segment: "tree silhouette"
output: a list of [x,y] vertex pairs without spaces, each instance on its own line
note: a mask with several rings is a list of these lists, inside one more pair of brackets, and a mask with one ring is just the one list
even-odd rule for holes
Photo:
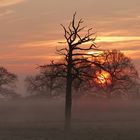
[[[30,94],[31,97],[41,97],[41,96],[45,97],[49,97],[64,96],[65,92],[66,84],[66,76],[67,74],[66,67],[61,64],[63,63],[67,63],[64,61],[59,61],[56,63],[54,63],[53,61],[48,65],[43,65],[39,67],[38,66],[39,72],[38,74],[34,76],[30,76],[26,77],[25,82],[26,82],[27,90]],[[77,69],[83,67],[85,68],[83,69],[81,69],[81,75],[78,76],[73,79],[72,87],[73,93],[73,97],[78,97],[83,96],[90,87],[90,81],[93,80],[94,67],[92,67],[92,65],[85,67],[87,65],[86,62],[82,62],[82,63],[75,65],[75,66]],[[75,76],[76,74],[75,72],[75,74],[73,73]],[[83,76],[82,74],[83,72]]]
[[93,64],[92,58],[94,55],[87,52],[90,51],[96,50],[95,39],[96,38],[92,36],[96,34],[90,31],[92,31],[92,28],[88,29],[85,33],[85,27],[84,27],[80,25],[84,22],[83,21],[81,18],[76,24],[76,13],[75,13],[72,20],[68,26],[67,28],[63,25],[61,25],[64,31],[64,37],[66,41],[67,42],[60,42],[62,43],[66,43],[67,45],[68,46],[61,49],[57,49],[58,54],[64,56],[65,61],[61,63],[57,64],[55,63],[48,65],[53,67],[55,66],[59,67],[60,66],[64,66],[65,68],[65,72],[58,74],[54,75],[57,77],[61,76],[66,78],[66,88],[65,107],[65,131],[70,130],[71,122],[71,118],[72,98],[72,86],[75,79],[77,79],[80,81],[81,81],[85,80],[88,74],[85,70]]
[[56,96],[60,95],[64,92],[65,80],[64,78],[60,76],[60,74],[64,74],[64,70],[63,66],[57,66],[56,63],[54,67],[53,64],[52,66],[53,62],[52,60],[51,65],[45,65],[38,67],[39,71],[39,72],[40,73],[35,76],[30,76],[26,77],[25,81],[27,85],[27,90],[31,93],[32,97],[33,95],[37,97],[41,96],[48,97]]
[[[128,93],[137,88],[138,88],[138,82],[139,78],[138,77],[138,73],[131,59],[125,56],[122,52],[115,50],[110,51],[106,50],[108,51],[104,51],[100,57],[96,58],[102,66],[105,69],[103,70],[97,66],[96,71],[96,79],[94,79],[94,85],[95,83],[97,88],[98,86],[98,91],[101,90],[105,90],[105,93],[108,98],[110,98],[114,96],[116,97],[116,96],[120,97],[121,96],[128,96]],[[132,97],[132,94],[131,95]]]
[[17,76],[14,74],[7,71],[8,70],[3,67],[0,67],[0,94],[5,97],[10,97],[8,96],[12,97],[16,96],[16,94],[13,89],[15,86],[15,81],[17,80]]
[[[85,95],[90,95],[90,91],[92,95],[96,93],[97,96],[105,96],[109,98],[114,97],[130,96],[132,97],[136,96],[138,92],[139,83],[138,73],[131,59],[125,56],[122,52],[115,50],[105,50],[107,51],[99,52],[99,54],[92,58],[93,65],[88,65],[87,61],[82,61],[81,63],[75,64],[75,68],[79,70],[80,68],[80,72],[79,75],[73,71],[73,75],[72,90],[73,92],[72,97],[78,97]],[[64,88],[66,87],[66,78],[67,72],[66,68],[62,63],[66,65],[66,61],[61,60],[56,63],[52,62],[48,65],[44,65],[39,67],[40,71],[40,73],[34,77],[29,77],[26,79],[28,82],[28,87],[31,92],[35,93],[40,96],[40,95],[44,95],[49,97],[61,95],[64,96],[64,92],[65,92]],[[100,64],[100,68],[99,65],[95,65],[96,64]],[[95,93],[92,92],[96,91]]]
[[[81,19],[76,23],[76,12],[73,16],[72,20],[68,26],[68,27],[61,25],[64,31],[64,37],[66,41],[59,43],[63,43],[67,46],[58,50],[57,48],[57,53],[63,57],[62,61],[55,62],[51,60],[51,64],[40,66],[40,74],[35,77],[30,77],[26,79],[30,84],[29,89],[33,90],[45,91],[49,95],[53,96],[53,91],[60,89],[62,91],[65,87],[66,91],[65,98],[65,129],[67,133],[71,127],[71,115],[73,91],[78,91],[81,89],[90,89],[94,88],[98,89],[98,93],[104,90],[107,94],[105,95],[108,97],[114,96],[116,91],[120,90],[122,94],[133,86],[137,81],[138,74],[131,60],[122,53],[116,50],[110,51],[105,51],[100,53],[96,46],[95,42],[96,36],[95,38],[95,33],[92,32],[92,28],[85,30],[86,28],[82,26],[83,20]],[[63,88],[59,88],[62,86]]]

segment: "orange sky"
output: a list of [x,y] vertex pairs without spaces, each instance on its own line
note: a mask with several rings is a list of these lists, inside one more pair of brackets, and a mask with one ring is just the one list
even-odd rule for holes
[[100,0],[88,0],[84,1],[78,0],[58,0],[60,1],[54,0],[0,0],[0,62],[1,66],[4,66],[10,70],[19,74],[23,74],[27,75],[35,72],[37,65],[42,64],[48,63],[52,59],[58,58],[55,52],[56,47],[61,47],[58,42],[64,39],[63,36],[63,31],[60,25],[60,23],[67,25],[72,16],[75,11],[77,11],[77,17],[78,19],[82,17],[85,20],[84,25],[86,25],[93,28],[96,33],[97,37],[96,41],[98,46],[102,49],[119,49],[132,58],[139,72],[140,72],[139,59],[140,61],[140,7],[139,9],[140,1],[138,0]]

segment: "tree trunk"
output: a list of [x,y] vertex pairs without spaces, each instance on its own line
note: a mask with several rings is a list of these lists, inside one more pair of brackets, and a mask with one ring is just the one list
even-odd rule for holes
[[66,92],[65,107],[65,130],[68,131],[70,130],[71,126],[71,115],[72,101],[72,83],[70,79],[68,79],[67,83]]
[[67,79],[66,88],[66,92],[65,107],[65,131],[68,132],[70,131],[71,127],[71,115],[72,101],[72,51],[69,51],[68,63],[67,70]]

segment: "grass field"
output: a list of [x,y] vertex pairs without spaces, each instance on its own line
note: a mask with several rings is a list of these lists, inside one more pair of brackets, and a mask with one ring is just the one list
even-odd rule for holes
[[[108,100],[83,99],[74,102],[73,107],[72,123],[71,140],[140,140],[140,101],[129,101],[123,100],[119,101],[115,100]],[[60,99],[48,100],[44,99],[34,100],[29,99],[27,100],[22,100],[12,101],[0,102],[0,140],[64,140],[64,132],[63,128],[64,124],[64,101]]]

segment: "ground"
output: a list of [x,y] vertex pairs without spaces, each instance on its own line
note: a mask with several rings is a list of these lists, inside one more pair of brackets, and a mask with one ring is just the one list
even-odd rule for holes
[[[72,112],[73,112],[72,120],[71,140],[140,140],[140,100],[120,100],[122,101],[114,100],[108,100],[104,99],[100,100],[90,99],[83,99],[74,101],[73,108]],[[6,102],[0,101],[0,140],[65,140],[63,127],[64,125],[64,101],[61,99],[45,100],[47,99],[27,99],[29,100],[5,101]]]

